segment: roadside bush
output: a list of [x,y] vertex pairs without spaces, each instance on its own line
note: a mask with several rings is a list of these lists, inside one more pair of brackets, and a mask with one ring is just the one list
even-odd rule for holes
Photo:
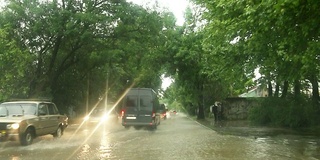
[[254,107],[249,110],[249,120],[255,125],[266,125],[270,123],[271,121],[270,112],[268,108],[268,107],[261,106],[263,105],[261,104],[260,106]]
[[303,97],[285,99],[281,98],[269,97],[260,101],[261,105],[257,107],[252,108],[249,112],[249,119],[253,124],[260,125],[279,126],[283,127],[298,128],[307,127],[317,125],[317,119],[316,112],[309,100]]

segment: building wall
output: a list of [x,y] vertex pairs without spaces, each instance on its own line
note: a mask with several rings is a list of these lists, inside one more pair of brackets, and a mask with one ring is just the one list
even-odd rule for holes
[[260,105],[259,100],[260,98],[251,98],[239,97],[235,97],[233,98],[228,98],[224,101],[222,105],[223,111],[222,115],[224,120],[247,120],[248,118],[250,108]]

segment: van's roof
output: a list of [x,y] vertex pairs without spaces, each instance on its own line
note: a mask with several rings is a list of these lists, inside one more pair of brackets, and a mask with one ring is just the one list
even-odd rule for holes
[[154,90],[151,88],[132,88],[129,90]]
[[128,92],[128,94],[135,94],[136,92],[134,91],[139,91],[137,92],[142,91],[149,91],[150,93],[150,91],[154,93],[155,94],[157,93],[151,88],[131,88]]

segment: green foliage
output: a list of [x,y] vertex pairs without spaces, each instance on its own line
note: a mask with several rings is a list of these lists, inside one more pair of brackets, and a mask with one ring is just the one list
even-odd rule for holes
[[[279,82],[288,81],[293,84],[296,81],[303,81],[309,77],[319,77],[319,52],[316,51],[315,46],[318,46],[320,32],[317,25],[320,21],[318,9],[320,5],[319,1],[301,1],[297,0],[289,1],[255,1],[233,0],[229,1],[221,0],[212,1],[208,0],[193,0],[206,9],[202,16],[208,21],[204,28],[205,34],[203,44],[204,50],[210,53],[208,60],[213,64],[211,68],[218,68],[216,74],[224,80],[237,92],[242,88],[251,76],[252,79],[254,69],[259,68],[262,75],[259,83],[266,82]],[[315,89],[315,98],[319,101],[319,95]],[[313,84],[313,88],[318,87]],[[239,86],[233,85],[238,84]]]
[[[51,96],[61,110],[71,106],[78,110],[84,107],[88,98],[91,107],[104,96],[107,91],[111,102],[116,102],[126,88],[133,84],[137,87],[150,87],[156,90],[160,88],[160,77],[162,70],[161,64],[166,61],[164,45],[174,29],[174,19],[170,13],[164,12],[160,13],[155,10],[147,10],[137,5],[123,1],[47,1],[31,0],[27,1],[13,0],[8,2],[5,9],[1,11],[0,22],[1,30],[0,50],[4,51],[0,55],[0,65],[3,75],[1,79],[0,99],[7,99],[12,96],[21,98],[45,96]],[[89,88],[89,97],[86,96]]]
[[0,87],[0,101],[9,99],[7,98],[27,97],[28,88],[24,84],[28,84],[29,80],[24,78],[29,76],[29,72],[32,68],[32,56],[28,54],[28,52],[18,48],[16,41],[9,38],[9,34],[7,28],[2,28],[4,29],[0,29],[0,68],[1,72],[0,81],[1,86]]
[[198,109],[198,118],[203,119],[204,115],[205,104],[212,104],[214,100],[221,99],[226,95],[226,89],[222,86],[224,85],[223,81],[214,75],[216,68],[212,67],[212,66],[208,60],[210,57],[209,53],[203,50],[202,42],[205,33],[199,28],[195,25],[199,20],[199,12],[192,12],[191,9],[187,9],[185,17],[186,17],[186,21],[183,27],[176,31],[170,45],[171,49],[169,49],[171,57],[169,61],[170,64],[167,64],[167,72],[174,76],[175,82],[176,87],[174,88],[177,96],[174,98],[184,106],[184,110],[189,114],[194,115]]
[[286,99],[269,97],[265,99],[261,100],[261,106],[252,108],[249,113],[249,117],[250,121],[254,124],[261,125],[266,125],[286,127],[295,128],[301,127],[299,128],[307,127],[320,124],[317,120],[317,114],[312,106],[311,102],[309,100],[302,97],[298,98],[290,98]]

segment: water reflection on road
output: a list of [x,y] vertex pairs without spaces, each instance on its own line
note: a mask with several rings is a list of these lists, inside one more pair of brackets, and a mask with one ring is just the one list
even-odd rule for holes
[[157,130],[153,131],[143,128],[137,130],[133,128],[126,130],[119,123],[107,124],[99,126],[97,130],[92,133],[95,127],[94,125],[89,125],[80,129],[75,135],[78,125],[73,125],[68,128],[62,138],[58,139],[53,139],[51,135],[37,138],[32,145],[24,147],[17,142],[0,142],[0,159],[20,160],[65,160],[69,159],[74,160],[102,160],[106,159],[137,160],[147,159],[158,160],[179,159],[194,160],[210,160],[214,159],[221,160],[235,159],[252,160],[258,159],[275,160],[299,159],[306,160],[313,160],[320,159],[320,141],[318,137],[314,137],[291,135],[284,135],[259,137],[226,135],[222,135],[191,120],[182,114],[180,114],[163,121]]
[[[275,146],[278,151],[284,154],[284,156],[293,159],[299,158],[300,159],[320,159],[320,142],[319,138],[315,137],[302,136],[292,135],[282,135],[278,136],[265,138],[257,138],[257,146],[262,145],[262,146],[266,144],[272,144],[271,148]],[[284,147],[279,147],[282,146]],[[278,150],[281,149],[283,150]]]

